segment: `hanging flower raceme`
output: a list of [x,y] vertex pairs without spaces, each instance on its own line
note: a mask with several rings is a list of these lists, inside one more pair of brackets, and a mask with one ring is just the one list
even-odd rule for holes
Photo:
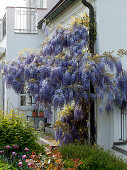
[[15,91],[17,93],[22,93],[24,86],[25,79],[24,78],[24,72],[23,67],[20,66],[19,68],[16,62],[14,66],[14,63],[12,64],[8,67],[5,65],[3,67],[4,72],[5,70],[4,79],[6,82],[6,87],[8,88],[12,87]]
[[26,59],[25,60],[25,65],[31,64],[36,56],[37,55],[32,54],[28,54]]
[[53,99],[53,103],[55,108],[59,107],[62,108],[63,107],[65,103],[65,99],[62,89],[59,89],[55,91],[55,94]]
[[49,81],[45,80],[43,80],[41,84],[41,86],[39,90],[40,102],[42,102],[46,104],[48,103],[46,102],[51,102],[50,93],[52,89],[53,88],[50,88],[51,85]]
[[40,73],[39,78],[40,80],[45,79],[49,77],[51,72],[51,68],[50,67],[42,66],[40,69]]
[[84,119],[84,114],[81,108],[76,107],[74,111],[74,118],[75,120],[79,120]]
[[51,71],[50,75],[50,79],[53,85],[56,85],[57,83],[61,83],[62,79],[62,75],[63,76],[60,68],[53,68]]

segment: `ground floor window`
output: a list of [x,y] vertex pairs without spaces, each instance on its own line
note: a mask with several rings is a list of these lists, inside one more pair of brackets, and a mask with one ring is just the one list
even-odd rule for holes
[[120,119],[121,123],[121,139],[119,140],[126,141],[127,141],[127,108],[122,108],[121,111],[121,121]]

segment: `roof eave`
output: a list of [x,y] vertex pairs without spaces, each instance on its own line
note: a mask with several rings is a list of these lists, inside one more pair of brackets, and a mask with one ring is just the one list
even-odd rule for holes
[[41,29],[42,25],[42,23],[46,20],[49,22],[52,20],[66,8],[76,0],[60,0],[49,12],[41,21],[40,20],[37,27],[39,28],[37,29]]

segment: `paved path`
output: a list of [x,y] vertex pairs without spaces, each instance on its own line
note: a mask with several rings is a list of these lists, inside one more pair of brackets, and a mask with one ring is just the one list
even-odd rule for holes
[[57,144],[56,143],[54,139],[54,141],[50,141],[45,139],[41,137],[40,136],[38,141],[40,145],[41,144],[52,146],[57,146]]

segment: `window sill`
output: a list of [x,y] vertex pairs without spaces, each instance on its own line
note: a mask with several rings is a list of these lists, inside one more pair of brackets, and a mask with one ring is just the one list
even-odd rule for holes
[[15,30],[15,34],[38,34],[38,32],[31,32],[19,31],[20,32],[16,31]]
[[112,149],[121,153],[127,155],[127,141],[123,142],[115,142],[113,145]]
[[19,109],[22,110],[33,110],[33,106],[19,106]]

